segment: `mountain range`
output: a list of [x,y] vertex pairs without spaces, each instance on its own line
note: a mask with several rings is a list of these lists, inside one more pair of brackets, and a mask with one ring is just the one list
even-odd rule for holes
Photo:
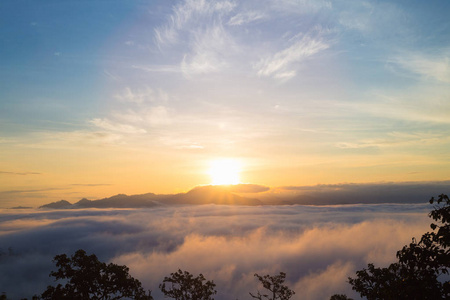
[[349,184],[305,186],[289,186],[274,188],[252,184],[198,186],[185,193],[171,194],[158,194],[150,193],[134,195],[119,194],[111,197],[95,200],[89,200],[85,198],[73,204],[65,200],[47,204],[40,207],[46,209],[89,208],[144,208],[168,205],[193,205],[204,204],[257,206],[262,205],[332,205],[353,204],[408,203],[426,203],[431,197],[447,192],[450,187],[450,181],[414,183],[409,182],[401,183]]
[[84,198],[73,204],[65,200],[61,200],[57,202],[53,202],[42,206],[40,208],[60,209],[77,208],[140,208],[153,207],[163,205],[204,204],[231,205],[247,205],[252,206],[265,204],[261,200],[253,198],[244,197],[236,194],[229,191],[226,186],[198,186],[186,193],[172,194],[157,194],[151,193],[132,195],[119,194],[111,197],[97,200],[89,200]]

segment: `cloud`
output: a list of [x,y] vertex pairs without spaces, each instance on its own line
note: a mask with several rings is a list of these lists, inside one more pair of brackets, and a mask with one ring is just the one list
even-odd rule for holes
[[295,203],[304,204],[315,204],[319,205],[326,204],[374,203],[426,203],[432,196],[436,196],[443,193],[448,193],[448,189],[450,185],[450,181],[438,181],[434,182],[413,182],[391,183],[387,182],[383,183],[353,183],[331,184],[322,184],[311,186],[286,186],[272,189],[272,194],[280,198],[289,199]]
[[[317,23],[309,27],[289,26],[274,29],[280,36],[289,35],[293,32],[300,32],[301,38],[295,37],[289,41],[286,47],[280,50],[277,44],[264,42],[264,36],[274,33],[252,27],[252,23],[261,20],[269,21],[295,17],[309,13],[315,14],[323,8],[329,9],[332,5],[326,1],[286,1],[266,2],[261,5],[262,9],[256,10],[245,3],[238,3],[226,1],[200,1],[188,0],[174,6],[170,15],[164,24],[155,28],[155,43],[161,52],[177,53],[181,60],[180,69],[187,78],[194,75],[222,72],[228,70],[241,70],[246,71],[248,66],[254,66],[260,76],[268,76],[282,80],[288,80],[297,74],[299,63],[319,52],[329,48],[329,43],[324,41],[321,37],[315,37],[304,32],[316,31],[322,25]],[[270,48],[279,50],[262,56],[261,50]],[[150,66],[149,70],[153,71],[156,69]]]
[[[414,86],[409,87],[407,91],[403,90],[396,92],[387,92],[379,89],[371,91],[364,96],[372,99],[372,101],[358,104],[346,102],[341,103],[342,107],[346,107],[348,111],[353,111],[353,114],[363,114],[369,118],[374,116],[388,120],[390,119],[397,120],[404,120],[414,122],[411,124],[417,126],[416,131],[422,131],[417,134],[424,134],[423,123],[449,124],[450,120],[446,117],[450,111],[450,103],[446,100],[449,96],[449,91],[446,86],[432,85],[424,85],[423,81],[418,83],[415,81]],[[437,127],[433,134],[439,134],[443,133],[442,140],[446,139],[448,125],[441,129]],[[429,136],[432,133],[428,132]]]
[[67,188],[45,188],[43,189],[30,189],[16,190],[12,190],[0,191],[0,195],[4,195],[19,194],[37,193],[50,191],[59,190],[64,190]]
[[434,145],[436,146],[448,143],[450,140],[446,131],[439,132],[437,129],[434,133],[417,131],[404,132],[396,131],[384,133],[383,135],[369,139],[368,138],[356,140],[355,137],[350,138],[354,141],[343,141],[336,143],[336,147],[345,151],[352,150],[360,150],[365,151],[362,153],[370,153],[379,154],[383,151],[390,149],[392,150],[410,147],[418,147],[426,145]]
[[[20,146],[42,149],[70,149],[91,146],[120,143],[123,138],[124,137],[116,132],[101,131],[77,130],[75,131],[58,131],[38,132],[34,133],[33,139],[25,144],[25,143],[20,144]],[[97,119],[97,123],[102,124],[102,119]],[[105,122],[106,126],[109,122]]]
[[141,128],[137,128],[131,125],[127,124],[123,124],[115,122],[113,122],[105,118],[103,119],[99,118],[95,118],[90,121],[92,124],[102,129],[115,132],[129,134],[127,133],[135,134],[139,134],[146,133],[146,130]]
[[231,12],[235,6],[232,1],[216,1],[194,0],[188,0],[173,7],[172,13],[169,17],[166,24],[154,29],[156,42],[160,47],[169,44],[177,43],[178,41],[180,31],[190,27],[190,23],[200,22],[210,18],[215,15],[219,17],[224,14]]
[[113,73],[106,70],[104,70],[103,73],[106,77],[114,81],[116,81],[116,82],[121,80],[121,77]]
[[134,89],[127,87],[120,93],[115,95],[115,98],[119,100],[116,104],[117,108],[111,111],[108,118],[97,118],[90,120],[90,123],[108,132],[117,134],[124,139],[134,135],[148,134],[147,127],[156,127],[171,124],[172,120],[169,114],[169,110],[168,106],[170,97],[167,93],[160,89],[154,89],[147,87],[140,89]]
[[196,74],[216,72],[225,68],[227,64],[224,58],[230,54],[233,50],[233,41],[227,34],[223,27],[215,25],[205,30],[199,30],[194,33],[193,40],[191,47],[191,53],[185,54],[181,63],[181,69],[184,74],[188,76]]
[[0,171],[0,176],[1,174],[8,175],[23,175],[21,176],[30,175],[40,175],[43,173],[33,172],[12,172],[4,171]]
[[197,144],[193,143],[195,144],[190,144],[175,146],[175,149],[186,149],[191,150],[204,149],[204,147],[198,144]]
[[239,193],[259,193],[269,191],[270,189],[269,187],[255,184],[239,184],[235,185],[231,185],[228,189],[232,192]]
[[321,0],[315,1],[317,0],[278,0],[276,1],[270,1],[272,5],[272,9],[280,10],[286,13],[303,14],[316,12],[321,9],[329,9],[333,7],[331,1]]
[[0,210],[0,243],[5,251],[10,246],[13,253],[0,256],[0,265],[3,271],[0,275],[0,284],[10,298],[29,297],[35,293],[41,293],[53,280],[47,276],[54,267],[51,262],[53,256],[62,253],[70,254],[80,248],[95,254],[103,261],[110,261],[130,267],[130,274],[143,282],[144,288],[153,290],[158,299],[157,287],[164,277],[180,268],[194,274],[203,273],[205,277],[217,283],[217,300],[241,298],[258,288],[258,283],[252,274],[275,274],[282,271],[287,273],[287,284],[298,292],[294,300],[303,298],[303,292],[312,300],[324,299],[338,292],[353,295],[350,287],[346,282],[347,278],[370,262],[380,265],[385,265],[395,260],[395,253],[414,236],[418,237],[428,229],[429,220],[425,213],[431,208],[425,205],[363,205],[314,207],[294,206],[238,207],[211,205],[197,206],[183,206],[138,210],[72,210],[68,211],[16,210]]
[[374,12],[378,11],[375,5],[366,1],[347,1],[348,5],[347,9],[342,10],[339,15],[339,23],[345,27],[349,29],[356,30],[366,33],[374,29],[372,28],[374,20],[373,16]]
[[315,38],[310,35],[304,35],[300,40],[295,42],[288,47],[262,60],[255,66],[258,75],[263,76],[269,76],[274,78],[287,80],[293,77],[297,74],[297,65],[306,59],[330,47],[329,44],[325,42],[320,38]]
[[248,12],[239,13],[230,18],[230,19],[227,24],[233,26],[237,26],[249,23],[266,18],[266,16],[264,13],[256,11],[246,11]]
[[176,65],[154,65],[150,66],[138,65],[132,65],[132,68],[140,70],[147,72],[156,72],[175,73],[180,73],[181,71],[180,66]]
[[351,294],[342,285],[342,279],[355,272],[355,265],[351,262],[345,262],[338,261],[332,264],[331,264],[324,269],[313,272],[308,276],[298,281],[293,288],[296,291],[301,291],[302,299],[329,299],[331,295],[338,294]]
[[[233,50],[236,46],[232,37],[224,28],[225,23],[224,17],[233,11],[236,5],[232,2],[228,1],[219,1],[187,0],[173,7],[172,13],[165,24],[154,29],[155,31],[155,43],[163,53],[169,46],[171,51],[175,51],[179,54],[180,60],[180,67],[175,69],[183,73],[187,77],[197,74],[203,74],[222,71],[228,66],[226,58],[230,57],[236,50]],[[151,67],[148,69],[154,71],[155,67]],[[173,71],[172,66],[168,70]],[[155,68],[161,70],[160,66]]]
[[432,79],[441,82],[446,83],[450,83],[450,53],[444,53],[437,55],[428,55],[420,53],[403,53],[391,61],[402,69],[409,72],[419,76],[427,80]]
[[162,106],[159,106],[151,107],[147,113],[146,118],[151,125],[166,125],[171,123],[171,120],[169,116],[168,111],[166,107],[161,105]]
[[141,89],[133,89],[127,86],[122,92],[115,95],[115,98],[122,102],[131,103],[135,104],[140,105],[147,103],[162,101],[167,101],[169,97],[165,92],[160,89],[152,89],[149,87],[145,87]]
[[90,187],[105,186],[110,186],[113,184],[104,184],[98,183],[100,184],[92,183],[90,184],[70,184],[73,186],[81,186]]
[[410,39],[414,33],[411,29],[408,21],[411,17],[405,9],[396,3],[392,2],[382,2],[346,0],[338,3],[333,3],[337,18],[337,25],[340,25],[346,31],[355,31],[360,34],[359,38],[364,38],[364,41],[370,43],[383,40],[380,44],[387,44],[391,45],[392,41],[397,46],[406,40]]

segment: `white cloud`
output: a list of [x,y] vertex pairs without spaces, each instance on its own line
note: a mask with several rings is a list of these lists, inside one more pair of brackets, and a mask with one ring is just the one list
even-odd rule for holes
[[[62,131],[55,132],[47,131],[34,133],[32,139],[27,139],[26,142],[18,140],[17,144],[22,147],[26,147],[42,149],[65,149],[84,148],[88,146],[95,146],[109,144],[120,144],[123,140],[123,134],[116,131],[104,130],[95,130],[91,131],[87,130],[79,130],[75,131],[70,131],[66,132]],[[96,122],[102,123],[101,118]]]
[[171,120],[169,116],[167,108],[163,106],[155,106],[157,107],[152,107],[146,112],[145,117],[148,122],[152,125],[156,126],[157,125],[166,125],[171,123]]
[[309,35],[304,35],[301,39],[287,48],[276,53],[260,61],[255,67],[259,76],[269,76],[281,79],[290,79],[296,75],[296,65],[319,52],[329,48],[329,44],[318,38],[314,38]]
[[155,38],[158,46],[169,44],[178,43],[179,31],[183,30],[187,31],[190,26],[189,23],[201,22],[204,18],[209,19],[216,14],[219,18],[224,14],[231,12],[236,5],[230,1],[217,1],[195,0],[188,0],[183,3],[173,7],[173,13],[169,17],[167,24],[164,25],[155,29]]
[[174,73],[180,73],[181,71],[180,66],[176,65],[154,65],[150,66],[140,65],[132,65],[132,68],[140,70],[147,72],[155,72]]
[[[410,241],[413,236],[419,237],[428,230],[430,221],[423,206],[414,208],[408,205],[398,205],[395,211],[388,205],[359,205],[318,207],[298,206],[235,207],[227,206],[205,205],[201,206],[166,207],[144,210],[130,210],[0,211],[3,230],[0,235],[0,244],[14,249],[18,255],[0,262],[3,271],[0,275],[0,283],[10,297],[19,298],[42,292],[52,279],[47,276],[52,268],[52,256],[62,253],[71,254],[80,248],[97,255],[100,260],[128,265],[131,275],[142,281],[144,288],[153,290],[157,299],[159,295],[157,287],[164,277],[180,268],[194,274],[203,273],[206,278],[217,283],[217,300],[242,298],[258,288],[258,282],[252,274],[276,274],[281,271],[287,272],[287,284],[297,292],[293,300],[307,298],[312,300],[327,299],[334,293],[343,292],[353,295],[346,278],[370,262],[383,266],[395,260],[395,252]],[[31,269],[34,279],[24,291],[18,284]]]
[[183,145],[175,147],[177,149],[184,149],[193,150],[204,149],[204,147],[200,145],[196,144],[191,144],[187,145]]
[[[343,0],[335,3],[336,14],[338,18],[338,24],[347,30],[356,31],[368,38],[378,40],[382,39],[384,40],[393,38],[397,46],[400,41],[411,37],[412,32],[407,24],[409,17],[407,11],[395,2],[383,2],[352,0]],[[385,41],[381,43],[387,43]]]
[[437,131],[432,133],[426,132],[415,132],[413,131],[405,132],[394,131],[385,133],[376,138],[369,139],[369,138],[362,139],[352,142],[340,142],[336,144],[336,147],[343,149],[361,149],[368,148],[377,149],[381,148],[385,150],[389,148],[412,147],[416,148],[421,146],[430,145],[436,145],[448,143],[450,142],[450,138],[447,136],[448,132],[442,132],[438,133]]
[[114,97],[119,100],[125,102],[140,104],[142,104],[146,102],[167,101],[168,97],[167,93],[159,89],[155,90],[148,87],[146,87],[139,89],[131,89],[130,87],[126,87],[121,93],[115,95]]
[[412,53],[408,54],[404,53],[393,60],[392,62],[396,64],[401,68],[405,70],[423,77],[426,79],[433,79],[442,82],[446,83],[450,83],[450,53],[445,53],[438,55],[428,55],[416,53]]
[[146,133],[146,130],[127,124],[117,123],[105,118],[103,119],[99,118],[95,118],[89,122],[98,127],[106,130],[120,133],[131,134],[139,134]]
[[192,50],[190,54],[185,55],[181,64],[181,68],[184,74],[188,76],[194,74],[216,72],[223,69],[227,64],[225,57],[233,52],[233,41],[226,33],[222,26],[215,26],[204,30],[200,30],[194,34],[194,40],[191,46]]
[[[181,71],[187,77],[196,74],[202,74],[214,72],[218,72],[228,65],[226,58],[230,56],[236,46],[231,37],[223,27],[225,16],[232,12],[235,7],[235,3],[228,1],[220,1],[188,0],[176,6],[175,6],[166,24],[155,29],[155,38],[157,46],[162,50],[167,46],[171,46],[180,56],[180,66],[176,69]],[[156,68],[149,68],[153,71]]]
[[356,113],[362,113],[369,116],[375,116],[387,119],[394,119],[412,121],[418,123],[450,124],[450,120],[448,116],[450,112],[450,103],[448,99],[450,95],[450,91],[447,86],[441,82],[436,82],[436,84],[425,84],[421,82],[406,90],[402,89],[397,92],[387,92],[383,90],[377,90],[369,92],[365,95],[366,99],[371,99],[371,101],[357,103],[343,102],[341,103],[349,111],[353,110]]
[[165,135],[167,136],[161,136],[159,139],[160,142],[165,145],[174,149],[179,149],[196,150],[200,150],[205,148],[205,146],[201,143],[191,139],[184,136],[180,136],[172,137],[169,135]]
[[249,23],[266,18],[266,14],[256,11],[249,11],[247,12],[239,13],[230,18],[230,19],[227,24],[232,26],[236,26],[245,24]]
[[271,7],[273,10],[277,10],[282,11],[286,13],[293,14],[299,14],[312,13],[316,12],[321,9],[329,9],[333,7],[331,1],[321,0],[277,0],[275,1],[270,1]]
[[[170,117],[169,110],[166,106],[160,105],[151,106],[141,107],[135,110],[129,109],[125,112],[119,111],[115,111],[110,115],[116,120],[115,123],[122,125],[117,128],[109,123],[105,122],[100,122],[98,121],[94,124],[105,129],[110,130],[116,131],[120,131],[121,127],[124,127],[130,130],[126,133],[145,133],[146,131],[142,129],[138,129],[142,127],[154,126],[167,125],[172,123],[172,118]],[[127,131],[123,130],[121,131],[125,133]],[[137,129],[133,132],[133,128]]]

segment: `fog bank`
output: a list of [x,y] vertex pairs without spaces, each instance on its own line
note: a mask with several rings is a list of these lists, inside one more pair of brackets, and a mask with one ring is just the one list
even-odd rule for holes
[[202,273],[217,284],[217,299],[249,299],[248,291],[256,291],[258,283],[252,274],[275,274],[281,271],[286,272],[288,285],[298,293],[293,299],[325,299],[336,293],[345,293],[357,299],[346,282],[347,278],[370,262],[383,266],[395,261],[395,253],[414,236],[419,237],[429,229],[430,219],[426,216],[432,205],[420,204],[379,204],[381,205],[311,206],[261,206],[257,207],[212,205],[161,207],[152,209],[130,210],[4,210],[0,211],[0,243],[2,250],[0,265],[3,271],[0,275],[0,286],[7,295],[13,299],[40,294],[53,280],[47,276],[53,268],[52,259],[58,253],[72,254],[80,248],[97,255],[100,260],[128,265],[131,274],[142,282],[145,289],[153,289],[155,299],[162,299],[157,288],[162,279],[179,268],[195,274]]

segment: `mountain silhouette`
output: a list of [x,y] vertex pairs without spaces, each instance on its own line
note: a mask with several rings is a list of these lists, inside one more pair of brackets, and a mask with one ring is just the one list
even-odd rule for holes
[[40,208],[49,209],[60,209],[93,208],[145,208],[166,205],[203,204],[232,205],[264,205],[261,201],[257,199],[240,196],[229,191],[229,187],[225,186],[198,186],[186,193],[172,194],[157,194],[151,193],[132,195],[119,194],[111,197],[95,200],[89,200],[84,198],[73,204],[65,200],[55,202],[40,206]]
[[264,205],[259,199],[243,197],[230,192],[228,186],[200,186],[194,188],[186,193],[178,194],[164,200],[164,203],[171,204],[207,204],[230,205]]
[[40,207],[41,208],[62,209],[71,208],[72,206],[73,205],[69,202],[65,200],[61,200],[59,201],[50,203]]

